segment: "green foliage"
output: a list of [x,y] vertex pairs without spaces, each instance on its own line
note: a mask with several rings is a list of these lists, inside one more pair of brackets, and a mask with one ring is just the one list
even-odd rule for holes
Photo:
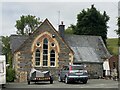
[[2,37],[2,55],[3,53],[6,57],[7,63],[9,63],[10,64],[9,69],[7,66],[6,71],[6,80],[7,82],[11,82],[14,81],[15,77],[15,71],[16,70],[12,69],[12,53],[10,47],[10,37],[6,36],[7,37],[3,36]]
[[109,51],[112,55],[118,55],[118,39],[116,38],[110,38],[112,39],[107,39],[107,47]]
[[15,72],[13,68],[12,70],[12,53],[10,47],[10,37],[6,36],[2,36],[2,54],[6,56],[7,63],[9,63],[10,64],[9,69],[7,66],[6,71],[6,80],[7,82],[11,82],[14,81],[15,77]]
[[107,27],[108,29],[107,23],[109,19],[109,17],[104,10],[104,13],[102,14],[98,11],[96,9],[93,4],[89,10],[89,8],[86,10],[83,9],[82,12],[80,12],[77,16],[77,24],[75,26],[71,26],[73,27],[74,34],[83,35],[88,35],[101,36],[103,40],[105,43],[106,45],[107,33]]
[[9,82],[13,82],[15,78],[15,70],[11,68],[7,68],[6,71],[6,81]]
[[72,28],[70,27],[69,27],[65,30],[65,34],[73,34],[74,33]]
[[28,35],[28,34],[33,32],[37,29],[35,28],[39,28],[37,27],[39,26],[41,22],[40,23],[40,19],[35,16],[29,15],[25,16],[23,14],[20,18],[20,20],[17,20],[16,23],[15,27],[17,28],[17,34],[20,35]]
[[120,45],[120,17],[118,17],[118,19],[116,20],[118,20],[117,24],[118,26],[118,30],[115,30],[119,37],[118,42],[119,47]]
[[7,37],[3,36],[2,37],[2,55],[3,53],[6,57],[7,63],[11,64],[10,65],[11,68],[12,66],[12,53],[10,47],[10,37],[6,36]]
[[117,21],[118,29],[117,31],[116,29],[117,34],[120,35],[120,17],[118,17],[118,23]]

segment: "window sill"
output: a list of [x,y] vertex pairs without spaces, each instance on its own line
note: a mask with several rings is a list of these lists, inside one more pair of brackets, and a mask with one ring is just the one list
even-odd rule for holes
[[52,67],[57,67],[55,66],[49,66]]
[[55,66],[34,66],[37,67],[57,67]]
[[37,67],[42,67],[40,66],[34,66]]
[[50,67],[48,66],[41,66],[44,67]]

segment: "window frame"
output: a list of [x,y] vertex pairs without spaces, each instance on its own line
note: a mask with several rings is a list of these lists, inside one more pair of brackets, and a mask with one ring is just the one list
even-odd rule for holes
[[[36,46],[39,47],[41,46],[41,43],[40,42],[36,42]],[[38,46],[38,44],[39,44],[39,45]]]
[[[40,52],[40,50],[38,48],[35,50],[35,66],[41,66],[40,65],[40,55],[41,57]],[[38,65],[36,63],[39,63]],[[36,54],[38,54],[39,52],[39,55]],[[37,50],[38,50],[38,51],[37,52]],[[36,60],[37,59],[39,60]]]
[[[48,66],[48,45],[49,47],[48,43],[48,40],[49,39],[45,38],[43,40],[43,67],[47,67]],[[44,59],[45,55],[47,58],[47,59]],[[45,61],[46,64],[44,64]],[[46,45],[46,46],[45,47],[45,45]],[[46,51],[47,51],[47,52],[46,53]]]
[[[55,57],[56,53],[55,55],[55,50],[51,50],[50,53],[50,63],[50,67],[55,67],[56,65],[56,57],[55,59],[56,55]],[[54,53],[54,57],[51,57],[51,53],[53,55]],[[51,65],[51,62],[55,64],[53,65]],[[54,61],[51,60],[52,59],[54,59]],[[52,51],[53,51],[53,52],[52,53]]]

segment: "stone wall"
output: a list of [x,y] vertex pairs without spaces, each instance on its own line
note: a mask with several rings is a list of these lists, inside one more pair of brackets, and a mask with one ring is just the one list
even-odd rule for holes
[[96,78],[96,76],[103,77],[103,64],[101,63],[86,63],[86,68],[88,71],[88,75],[89,73],[90,78]]
[[[50,26],[48,22],[43,22],[45,23],[41,25],[41,27],[32,34],[29,37],[21,46],[16,52],[19,52],[19,56],[18,54],[19,57],[16,57],[15,60],[17,60],[17,64],[16,62],[15,65],[17,68],[16,73],[19,75],[16,77],[20,77],[16,79],[18,80],[16,81],[22,82],[26,82],[27,80],[27,74],[25,73],[29,73],[31,68],[33,68],[34,65],[33,66],[33,61],[32,61],[34,57],[33,52],[35,51],[33,50],[32,52],[32,45],[35,43],[33,43],[36,38],[40,36],[38,35],[40,35],[46,32],[49,33],[49,37],[54,39],[58,42],[59,49],[58,54],[58,67],[34,67],[35,68],[39,70],[47,70],[51,71],[51,73],[55,76],[53,77],[57,77],[58,70],[64,65],[68,65],[71,61],[73,61],[71,57],[73,54],[71,50],[66,44],[62,38],[61,38],[57,32],[58,31],[52,30],[54,29],[51,25]],[[52,35],[56,36],[53,38]]]
[[84,62],[79,62],[77,63],[73,63],[76,64],[82,65],[80,64],[87,66],[85,67],[88,72],[89,78],[96,78],[98,76],[99,77],[103,77],[103,63],[97,63],[93,62],[95,63],[87,62],[88,63]]

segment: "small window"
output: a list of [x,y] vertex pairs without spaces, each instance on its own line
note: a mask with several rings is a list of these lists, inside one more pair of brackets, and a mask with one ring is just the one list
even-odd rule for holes
[[48,44],[48,39],[46,37],[44,40],[44,44]]
[[55,36],[56,35],[52,34],[52,38],[55,38]]
[[43,66],[47,66],[48,64],[48,39],[46,37],[43,42]]
[[36,49],[35,56],[35,65],[38,66],[40,65],[40,53],[39,49]]
[[51,46],[54,47],[56,45],[53,43],[51,43]]
[[48,50],[44,50],[43,53],[44,54],[48,54]]
[[50,66],[55,66],[55,51],[53,50],[51,50],[50,55]]
[[40,47],[40,42],[37,42],[36,45],[38,47]]

